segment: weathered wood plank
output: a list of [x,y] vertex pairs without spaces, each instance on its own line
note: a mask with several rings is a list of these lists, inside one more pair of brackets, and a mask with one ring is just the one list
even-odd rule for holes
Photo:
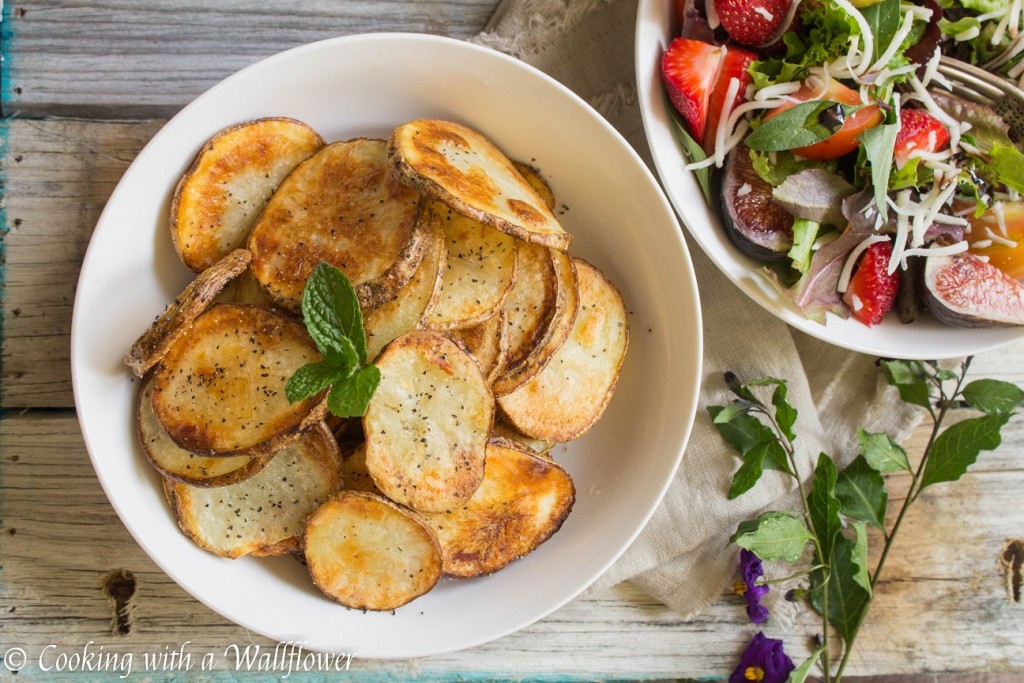
[[[165,576],[132,540],[108,504],[93,473],[71,413],[29,413],[0,421],[0,555],[5,559],[0,574],[0,641],[36,654],[49,643],[69,652],[91,640],[111,652],[157,652],[189,642],[195,657],[214,651],[220,668],[230,670],[233,662],[222,653],[230,643],[274,645],[204,608]],[[1024,476],[989,458],[963,480],[955,497],[938,486],[925,494],[907,517],[872,613],[862,633],[851,674],[991,672],[1024,672],[1019,653],[1024,651],[1024,608],[1010,602],[995,558],[1006,538],[1024,536],[1024,510],[1017,503]],[[352,676],[358,680],[392,679],[449,680],[458,675],[476,679],[561,675],[585,680],[616,678],[722,677],[727,674],[756,628],[748,622],[737,598],[728,594],[690,623],[625,583],[603,594],[580,598],[539,623],[496,642],[464,652],[406,662],[355,662]],[[113,604],[102,592],[104,580],[112,570],[131,571],[137,583],[130,601],[131,633],[113,635]],[[788,629],[773,620],[766,624],[768,635],[784,637],[793,657],[805,656],[817,624],[811,614],[802,611]],[[1019,434],[1004,445],[1007,451],[1020,453],[1024,440]],[[30,667],[22,676],[39,680],[55,680]],[[900,501],[895,493],[891,512]]]
[[441,3],[418,0],[309,0],[299,3],[254,2],[250,0],[224,0],[214,3],[191,0],[148,2],[124,0],[84,3],[68,0],[24,0],[3,4],[4,87],[0,98],[5,116],[87,116],[97,118],[166,118],[224,77],[269,55],[310,42],[357,33],[402,31],[466,38],[481,31],[499,0],[453,0]]

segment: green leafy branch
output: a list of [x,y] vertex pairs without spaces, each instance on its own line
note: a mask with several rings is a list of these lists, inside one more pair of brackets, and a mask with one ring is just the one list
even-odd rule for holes
[[[730,372],[724,378],[735,399],[727,406],[709,406],[708,411],[722,437],[743,461],[734,475],[728,495],[731,500],[751,490],[766,470],[777,470],[796,480],[803,505],[803,512],[771,511],[739,524],[730,541],[764,559],[799,564],[810,546],[814,560],[794,577],[807,577],[807,588],[800,591],[843,640],[842,656],[833,677],[830,664],[829,629],[823,625],[821,648],[789,675],[791,683],[803,683],[815,661],[819,661],[827,683],[841,680],[858,633],[869,610],[876,585],[910,505],[931,485],[959,480],[982,452],[1000,446],[1000,431],[1024,400],[1024,391],[1013,384],[993,379],[965,380],[972,359],[968,358],[952,371],[933,361],[881,360],[890,384],[896,387],[902,400],[926,410],[933,427],[918,466],[912,466],[904,449],[887,435],[858,429],[859,454],[841,471],[829,454],[821,453],[810,476],[810,491],[805,490],[794,447],[797,412],[787,398],[786,381],[769,377],[743,382]],[[884,474],[903,472],[911,475],[910,489],[890,528],[886,528],[888,496]],[[884,544],[873,572],[868,565],[868,526],[880,530]],[[982,413],[946,427],[951,410],[968,407]],[[755,389],[772,386],[770,405],[756,396]]]

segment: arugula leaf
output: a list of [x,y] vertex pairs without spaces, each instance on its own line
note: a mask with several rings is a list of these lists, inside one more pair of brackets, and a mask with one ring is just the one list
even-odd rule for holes
[[[689,163],[696,163],[707,159],[707,155],[701,146],[690,134],[686,125],[666,95],[666,107],[674,124],[676,131],[676,136],[681,146],[685,157]],[[708,203],[712,205],[711,184],[712,167],[705,167],[692,171]]]
[[979,379],[969,383],[962,391],[964,398],[970,406],[990,415],[1007,415],[1024,403],[1024,390],[1012,383],[991,379]]
[[860,453],[871,467],[881,473],[885,473],[901,471],[913,472],[908,458],[904,449],[886,434],[882,433],[869,433],[858,427],[857,434],[860,446]]
[[813,478],[812,488],[807,497],[807,502],[811,526],[818,541],[822,557],[827,558],[831,556],[834,544],[841,531],[840,503],[836,495],[837,474],[835,464],[828,455],[820,453]]
[[729,542],[752,551],[763,560],[782,560],[793,563],[799,560],[807,543],[812,538],[802,519],[794,513],[783,511],[764,512],[758,519],[741,522]]
[[899,29],[902,19],[900,8],[900,0],[880,0],[882,1],[862,9],[861,13],[871,30],[874,44],[874,53],[871,57],[872,63],[877,60],[891,43]]
[[887,192],[890,182],[890,175],[893,163],[894,146],[901,125],[897,122],[877,126],[865,130],[859,137],[870,166],[871,180],[874,190],[875,203],[884,220],[888,214]]
[[822,123],[819,118],[827,111],[834,108],[842,109],[844,116],[848,116],[858,109],[859,105],[846,105],[828,100],[820,100],[801,103],[765,121],[746,138],[745,143],[752,149],[763,151],[778,151],[795,149],[811,145],[831,137],[839,129]]
[[933,443],[921,480],[919,491],[933,484],[958,480],[976,460],[982,450],[993,450],[1001,444],[1000,430],[1010,418],[1010,414],[984,416],[965,420],[951,426],[940,434]]
[[1024,155],[1014,147],[1001,144],[996,144],[990,151],[991,162],[987,165],[991,171],[995,172],[998,178],[1009,187],[1019,192],[1024,192]]
[[322,261],[316,266],[306,283],[302,298],[302,311],[307,330],[324,357],[321,361],[309,363],[297,369],[289,379],[284,390],[290,402],[302,400],[331,387],[327,399],[328,409],[338,417],[355,417],[365,413],[366,407],[380,380],[379,370],[373,365],[366,366],[367,349],[361,309],[355,289],[343,272]]
[[843,470],[838,474],[835,489],[835,495],[840,504],[840,511],[848,517],[869,523],[878,528],[883,530],[887,503],[887,493],[882,475],[870,465],[863,455],[859,455]]

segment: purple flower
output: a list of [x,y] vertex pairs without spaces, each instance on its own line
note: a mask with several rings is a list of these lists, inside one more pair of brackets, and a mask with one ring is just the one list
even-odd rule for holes
[[740,569],[742,577],[742,581],[736,581],[734,585],[734,591],[745,599],[747,603],[747,613],[752,622],[756,624],[764,623],[768,616],[768,610],[760,604],[761,599],[769,592],[769,586],[756,583],[764,574],[762,560],[754,553],[746,549],[740,549]]
[[742,656],[740,663],[730,676],[729,683],[784,683],[795,668],[793,661],[783,652],[783,641],[767,638],[762,632],[758,632],[754,637]]

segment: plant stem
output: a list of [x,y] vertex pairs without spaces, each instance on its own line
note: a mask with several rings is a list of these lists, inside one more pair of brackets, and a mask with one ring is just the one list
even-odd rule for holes
[[[938,402],[939,408],[938,415],[930,408],[928,408],[933,420],[933,426],[919,464],[914,473],[906,496],[890,532],[886,534],[882,552],[870,583],[873,595],[878,581],[898,531],[909,508],[920,492],[920,480],[926,466],[931,450],[952,402],[945,393],[941,381],[937,381],[939,392]],[[856,638],[870,608],[870,600],[851,633],[834,680],[837,683],[841,680]],[[959,394],[973,357],[968,357],[961,366],[961,371],[954,390],[949,397],[954,398]],[[822,611],[827,615],[827,610]]]

